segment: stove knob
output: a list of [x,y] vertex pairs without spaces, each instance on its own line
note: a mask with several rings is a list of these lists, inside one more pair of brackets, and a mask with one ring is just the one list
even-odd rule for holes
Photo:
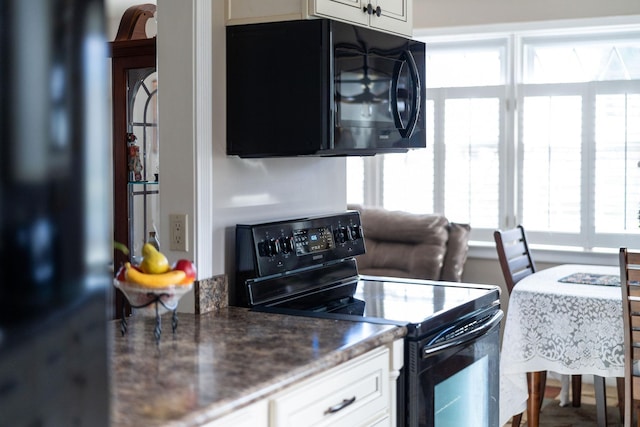
[[271,251],[271,255],[276,255],[280,253],[281,251],[281,245],[279,240],[275,239],[270,239],[269,244]]
[[292,252],[294,246],[293,237],[289,236],[284,236],[286,237],[281,237],[279,240],[281,245],[282,251],[282,252],[286,254]]
[[363,237],[362,229],[360,225],[356,224],[355,225],[351,225],[349,228],[354,241],[355,240],[356,240]]
[[346,229],[346,237],[348,241],[351,241],[356,239],[355,235],[354,237],[353,228],[349,226],[344,228]]
[[347,235],[346,227],[342,226],[343,227],[338,227],[334,232],[334,237],[337,243],[343,243],[346,241]]
[[271,247],[268,240],[264,240],[259,243],[258,244],[258,251],[260,256],[263,257],[267,257],[272,255],[271,251]]

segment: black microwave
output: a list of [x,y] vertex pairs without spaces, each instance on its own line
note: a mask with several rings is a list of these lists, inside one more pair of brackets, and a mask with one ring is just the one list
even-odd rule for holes
[[228,26],[226,30],[227,82],[227,154],[243,157],[324,156],[372,155],[378,153],[401,152],[426,146],[425,119],[425,46],[422,42],[332,20],[318,19]]

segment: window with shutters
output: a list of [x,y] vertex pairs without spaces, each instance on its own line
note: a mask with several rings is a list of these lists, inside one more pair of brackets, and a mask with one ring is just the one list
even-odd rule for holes
[[637,247],[640,231],[640,28],[621,31],[593,31],[552,36],[548,30],[544,35],[511,33],[489,38],[475,35],[450,41],[427,41],[427,148],[406,153],[347,159],[348,202],[423,213],[440,212],[453,221],[471,223],[473,241],[491,242],[494,229],[524,224],[533,243],[589,250],[624,246]]

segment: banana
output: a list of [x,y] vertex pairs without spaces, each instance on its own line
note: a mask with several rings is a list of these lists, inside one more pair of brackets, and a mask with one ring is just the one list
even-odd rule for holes
[[184,271],[180,270],[173,270],[165,273],[157,274],[146,274],[132,267],[130,263],[125,263],[126,270],[125,275],[126,280],[144,287],[153,288],[161,288],[172,285],[179,285],[186,275]]

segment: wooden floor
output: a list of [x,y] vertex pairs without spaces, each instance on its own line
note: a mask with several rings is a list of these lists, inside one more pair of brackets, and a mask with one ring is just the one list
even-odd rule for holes
[[[592,385],[583,381],[582,390],[582,404],[580,408],[575,408],[570,405],[565,407],[560,407],[559,402],[560,385],[559,381],[552,379],[548,379],[543,407],[540,416],[540,427],[593,427],[597,425],[596,419],[595,398],[594,390]],[[617,392],[615,387],[607,387],[607,401],[608,427],[618,427],[622,425],[617,404]],[[525,413],[520,427],[527,426]],[[507,423],[504,427],[511,427],[511,423]]]

